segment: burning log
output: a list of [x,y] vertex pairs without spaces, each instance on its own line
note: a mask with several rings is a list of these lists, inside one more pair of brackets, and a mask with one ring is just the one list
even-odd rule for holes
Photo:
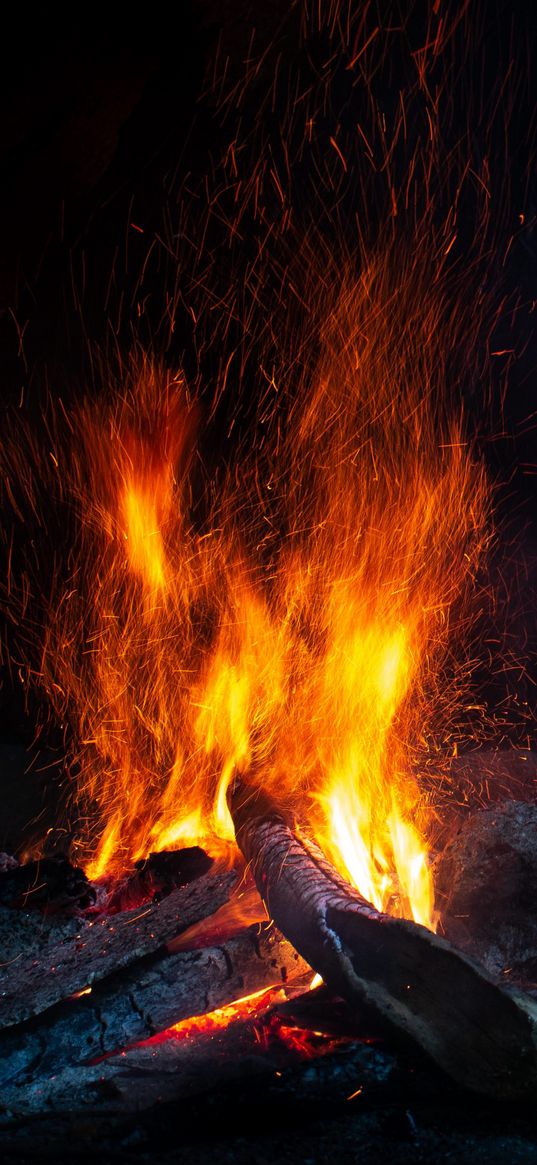
[[501,987],[485,969],[419,924],[381,914],[336,873],[313,842],[297,834],[287,818],[267,797],[236,780],[228,797],[239,845],[254,874],[255,880],[272,918],[310,965],[321,975],[329,987],[351,1003],[372,1006],[388,1023],[414,1040],[457,1082],[478,1092],[507,1099],[534,1098],[537,1088],[537,1004],[525,994]]
[[283,936],[272,926],[249,928],[217,946],[170,954],[165,949],[102,981],[97,987],[49,1009],[32,1022],[4,1029],[0,1037],[0,1079],[7,1081],[17,1078],[26,1085],[39,1077],[47,1077],[72,1065],[85,1064],[155,1035],[183,1019],[204,1014],[258,990],[284,984],[290,979],[309,973],[309,968]]
[[150,904],[143,909],[97,919],[89,925],[81,920],[79,933],[69,940],[49,945],[37,959],[34,954],[25,959],[16,958],[0,977],[0,1029],[32,1019],[67,998],[114,973],[153,955],[192,925],[211,915],[228,899],[237,879],[236,873],[229,871],[223,874],[207,874],[193,883],[170,894],[162,904]]
[[[227,1094],[226,1105],[235,1111],[243,1107],[242,1084],[251,1090],[252,1109],[261,1112],[271,1082],[294,1098],[297,1087],[319,1098],[319,1090],[331,1083],[343,1110],[346,1092],[354,1088],[356,1078],[374,1089],[387,1084],[395,1070],[394,1056],[375,1041],[363,1041],[363,1022],[360,1016],[355,1021],[344,1002],[332,998],[325,987],[304,991],[303,984],[296,980],[290,985],[256,993],[216,1012],[182,1022],[161,1037],[140,1043],[98,1062],[68,1067],[48,1079],[42,1076],[23,1085],[18,1081],[3,1086],[0,1137],[2,1145],[10,1125],[15,1131],[39,1112],[41,1129],[52,1114],[63,1119],[68,1114],[87,1117],[90,1108],[92,1124],[104,1117],[120,1119],[157,1107],[160,1115],[171,1102],[184,1145],[188,1138],[185,1131],[186,1105],[189,1112],[197,1094],[211,1092],[210,1108],[213,1114],[214,1089],[234,1082],[237,1086]],[[414,1087],[420,1072],[413,1072],[409,1082]],[[307,1077],[303,1079],[300,1066],[306,1066]],[[315,1071],[310,1069],[315,1055]]]
[[[1,975],[0,1036],[0,1079],[15,1079],[26,1084],[78,1064],[84,1064],[152,1036],[183,1019],[205,1013],[245,995],[309,973],[309,967],[274,927],[243,927],[237,934],[235,926],[215,930],[219,908],[228,901],[237,880],[236,872],[214,870],[170,894],[163,903],[81,924],[79,934],[69,940],[49,945],[39,958],[16,959]],[[206,940],[212,945],[200,947],[199,929],[204,919],[209,919]]]

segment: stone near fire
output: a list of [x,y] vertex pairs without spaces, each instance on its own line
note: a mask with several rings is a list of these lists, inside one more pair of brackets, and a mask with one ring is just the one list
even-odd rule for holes
[[537,898],[537,805],[517,801],[508,801],[468,815],[438,861],[435,874],[437,904],[441,914],[441,932],[454,943],[478,959],[493,973],[502,973],[527,985],[537,980],[537,916],[535,905]]

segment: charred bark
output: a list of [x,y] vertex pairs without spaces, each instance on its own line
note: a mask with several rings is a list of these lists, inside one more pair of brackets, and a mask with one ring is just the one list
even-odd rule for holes
[[113,885],[106,904],[106,911],[110,914],[136,908],[150,901],[161,901],[176,889],[195,881],[211,869],[213,861],[200,846],[192,846],[177,850],[152,853],[147,857],[136,862],[134,871],[123,879]]
[[259,890],[275,923],[312,967],[320,973],[329,987],[351,1003],[371,1006],[392,1025],[413,1039],[457,1082],[480,1093],[510,1099],[533,1098],[537,1091],[537,1003],[526,995],[501,987],[482,967],[419,924],[381,914],[337,874],[314,843],[296,833],[287,817],[267,798],[237,780],[228,798],[239,845],[251,867]]
[[161,904],[150,904],[141,909],[95,919],[91,922],[81,918],[79,931],[69,939],[44,946],[41,952],[25,958],[17,958],[3,969],[0,979],[0,1029],[24,1022],[47,1010],[60,1001],[155,952],[195,923],[210,916],[227,901],[237,880],[237,874],[231,870],[206,874],[187,886],[174,891]]
[[161,951],[102,981],[88,994],[59,1004],[26,1023],[6,1029],[0,1034],[0,1080],[16,1080],[22,1086],[57,1073],[70,1066],[87,1064],[122,1048],[146,1039],[187,1018],[204,1014],[260,989],[278,986],[309,972],[309,968],[285,938],[271,925],[261,928],[251,927],[218,946],[173,954]]
[[0,870],[0,905],[27,910],[43,911],[51,913],[86,907],[95,902],[96,894],[82,869],[74,866],[66,856],[61,854],[53,857],[39,859],[20,864],[15,860],[9,860],[9,855],[1,855]]

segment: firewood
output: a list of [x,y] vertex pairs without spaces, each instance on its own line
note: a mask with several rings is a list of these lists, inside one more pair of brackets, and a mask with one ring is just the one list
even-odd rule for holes
[[[129,1113],[146,1111],[154,1105],[191,1103],[196,1095],[235,1081],[251,1085],[255,1077],[260,1078],[259,1104],[272,1079],[287,1073],[287,1087],[294,1093],[299,1065],[310,1064],[315,1050],[315,1068],[305,1089],[319,1092],[320,1080],[334,1077],[335,1090],[343,1108],[346,1099],[340,1074],[345,1073],[346,1092],[353,1089],[358,1074],[362,1084],[376,1087],[390,1079],[396,1068],[393,1052],[374,1041],[363,1041],[363,1019],[355,1020],[346,1004],[331,997],[325,988],[305,989],[300,977],[280,988],[262,995],[262,1013],[248,1007],[232,1009],[225,1022],[186,1023],[187,1031],[160,1040],[143,1042],[89,1065],[70,1065],[49,1078],[41,1076],[24,1084],[19,1081],[2,1086],[2,1107],[9,1115],[0,1112],[0,1140],[3,1146],[6,1129],[31,1115],[79,1113],[83,1118],[115,1114],[124,1117]],[[407,1075],[412,1088],[419,1077],[419,1067]],[[326,1055],[331,1062],[336,1055],[332,1068],[322,1063]],[[232,1104],[241,1104],[241,1099],[234,1096]]]
[[19,907],[26,910],[38,910],[50,913],[59,911],[88,906],[95,901],[95,892],[82,869],[73,865],[65,855],[59,854],[54,856],[31,861],[21,864],[15,861],[9,862],[6,855],[2,855],[3,860],[0,866],[0,906]]
[[26,1021],[88,986],[154,952],[194,924],[214,913],[228,899],[238,875],[232,871],[211,871],[187,886],[175,890],[161,903],[150,904],[141,909],[94,920],[91,924],[81,918],[79,932],[67,940],[46,946],[40,956],[17,959],[3,970],[0,980],[0,1028]]
[[160,950],[101,982],[89,993],[59,1004],[28,1023],[19,1024],[0,1033],[0,1080],[16,1080],[23,1084],[55,1074],[70,1065],[84,1064],[154,1035],[185,1018],[204,1014],[260,989],[276,986],[310,972],[309,967],[282,935],[271,924],[242,931],[218,946],[173,954]]
[[147,857],[136,862],[134,871],[118,881],[112,882],[106,905],[106,912],[110,914],[137,908],[150,900],[158,901],[163,899],[175,889],[191,882],[208,872],[214,862],[200,846],[191,846],[176,850],[151,853]]
[[389,1023],[418,1043],[442,1069],[460,1084],[478,1092],[507,1099],[534,1098],[537,1093],[537,1002],[519,992],[500,986],[486,970],[427,929],[415,923],[381,914],[338,875],[312,840],[297,834],[288,818],[268,798],[237,780],[228,797],[239,845],[252,870],[260,892],[275,923],[331,989],[351,1003],[372,1006]]

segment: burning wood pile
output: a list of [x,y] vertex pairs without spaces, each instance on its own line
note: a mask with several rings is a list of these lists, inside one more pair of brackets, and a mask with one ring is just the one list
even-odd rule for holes
[[[237,1015],[248,1015],[257,996],[262,1014],[269,1014],[275,999],[302,1000],[321,977],[332,993],[323,1004],[330,1015],[330,999],[341,997],[349,1006],[347,1029],[358,1031],[364,1015],[376,1013],[389,1030],[409,1038],[458,1083],[489,1096],[514,1100],[533,1098],[537,1087],[537,1005],[531,992],[509,984],[503,967],[497,974],[419,924],[381,914],[336,873],[316,845],[269,800],[238,777],[231,786],[229,800],[239,846],[260,893],[242,868],[227,869],[197,848],[152,856],[125,879],[103,879],[94,886],[64,858],[20,865],[6,857],[0,875],[1,923],[7,955],[1,972],[0,1053],[5,1104],[19,1114],[57,1103],[64,1107],[69,1089],[93,1088],[104,1080],[128,1079],[128,1049],[187,1027],[191,1045],[211,1027],[215,1011],[222,1029]],[[520,857],[527,887],[528,865],[513,839],[513,810],[517,806],[518,833],[523,817],[536,854],[537,816],[529,804],[511,802],[495,811],[497,834],[494,845],[497,876],[502,877],[501,854],[509,850],[511,866]],[[468,837],[479,847],[479,813],[469,820],[443,855],[444,875],[453,878],[457,843],[467,857]],[[510,923],[525,932],[526,958],[536,961],[527,924],[518,913],[525,883],[510,884]],[[466,875],[487,894],[486,875],[476,858]]]
[[[499,807],[500,779],[481,791],[475,773],[463,792],[454,776],[460,754],[527,738],[528,708],[511,734],[512,690],[488,705],[486,686],[515,668],[495,591],[505,586],[497,554],[492,477],[485,463],[481,407],[464,412],[474,386],[494,397],[493,361],[514,352],[503,336],[532,297],[493,290],[492,262],[503,268],[525,226],[524,198],[499,211],[491,193],[491,142],[497,135],[503,182],[506,145],[497,118],[511,86],[512,61],[480,107],[463,82],[471,4],[450,15],[430,4],[415,49],[410,18],[376,16],[377,5],[329,5],[291,4],[269,54],[246,47],[242,81],[218,54],[208,68],[204,115],[221,122],[215,157],[190,185],[190,172],[170,181],[166,242],[137,223],[137,201],[124,210],[141,251],[130,302],[118,277],[118,322],[109,359],[92,351],[88,390],[52,391],[43,408],[24,399],[3,421],[0,469],[2,515],[1,652],[13,687],[34,701],[38,742],[54,739],[62,759],[58,801],[49,830],[39,822],[1,869],[0,1066],[4,1105],[14,1116],[69,1104],[69,1089],[135,1088],[140,1058],[165,1056],[165,1033],[189,1034],[181,1070],[190,1071],[205,1035],[259,1009],[261,1030],[317,1049],[318,1027],[293,1025],[316,993],[321,1036],[338,1010],[338,1043],[370,1017],[463,1088],[493,1099],[528,1101],[537,1091],[537,929],[533,917],[537,837],[533,807],[511,785]],[[154,336],[145,332],[152,269],[164,321]],[[285,45],[293,27],[305,81]],[[493,69],[475,66],[480,101]],[[161,282],[162,253],[173,274]],[[63,830],[65,855],[51,842]],[[504,408],[504,373],[495,388]]]
[[[170,379],[148,362],[131,370],[131,387],[53,418],[48,458],[25,430],[6,442],[4,474],[9,502],[18,511],[21,488],[38,514],[40,490],[66,515],[67,559],[53,562],[49,580],[11,568],[6,608],[26,662],[18,671],[42,690],[65,733],[71,784],[71,856],[76,863],[47,861],[43,839],[34,846],[33,861],[2,872],[7,906],[75,902],[81,909],[67,939],[30,952],[23,943],[4,960],[1,1045],[4,1079],[13,1105],[41,1096],[44,1080],[62,1080],[168,1028],[270,988],[302,992],[315,974],[352,1008],[371,1008],[391,1027],[412,1040],[458,1083],[490,1096],[521,1099],[534,1095],[537,1082],[534,1002],[437,936],[432,865],[454,796],[444,740],[471,679],[466,640],[482,612],[476,571],[489,543],[489,490],[483,468],[464,439],[462,425],[438,409],[443,346],[437,341],[444,309],[413,275],[408,286],[371,259],[370,282],[339,288],[321,328],[321,355],[283,407],[266,415],[264,442],[202,489],[193,472],[198,404],[191,399],[184,378]],[[402,318],[396,345],[389,305],[394,294],[413,321],[412,347],[421,387],[407,369],[408,329]],[[235,905],[246,891],[256,920],[252,931]],[[257,886],[238,891],[244,867]],[[27,635],[28,590],[36,616]]]

